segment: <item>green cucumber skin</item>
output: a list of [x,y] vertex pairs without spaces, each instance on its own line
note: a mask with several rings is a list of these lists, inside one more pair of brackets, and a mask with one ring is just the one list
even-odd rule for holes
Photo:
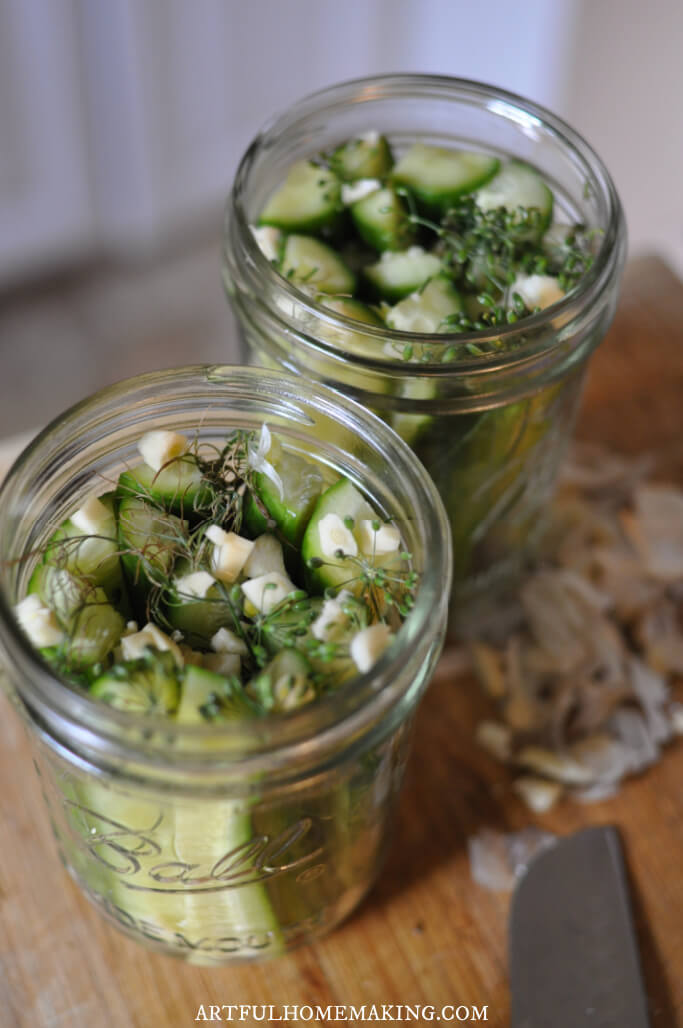
[[[184,523],[174,515],[167,514],[142,500],[122,499],[118,506],[118,535],[120,550],[120,558],[131,604],[138,620],[147,622],[147,600],[151,593],[167,580],[176,558],[177,548],[173,542],[174,533],[182,536]],[[150,546],[149,540],[156,538],[160,533],[165,542]],[[148,522],[147,527],[143,528],[144,521]],[[137,556],[141,550],[144,556]],[[163,526],[163,531],[156,526]]]
[[384,136],[380,136],[375,143],[360,139],[350,140],[342,144],[333,151],[330,157],[330,167],[341,180],[347,182],[353,182],[363,179],[382,179],[390,172],[394,162],[393,156],[389,142]]
[[[274,483],[262,471],[255,474],[255,487],[259,498],[284,539],[295,547],[299,547],[305,530],[322,489],[323,476],[315,466],[300,458],[285,453],[276,467],[284,481],[285,491],[282,500]],[[292,468],[292,472],[296,472],[300,482],[302,476],[306,475],[307,483],[303,496],[298,503],[287,490],[287,468]],[[257,514],[266,521],[257,507]],[[306,470],[303,465],[307,465],[310,471]]]
[[[512,212],[519,206],[530,207],[535,207],[540,211],[541,219],[537,233],[529,234],[529,240],[533,242],[539,241],[550,225],[552,220],[554,205],[554,198],[553,193],[533,166],[521,161],[513,159],[502,165],[495,176],[486,184],[490,192],[495,192],[496,181],[502,179],[506,182],[510,193],[514,194],[517,188],[521,188],[522,192],[528,191],[521,198],[517,194],[517,202],[505,201],[500,205]],[[539,198],[539,203],[528,204],[529,191],[534,194],[533,199]],[[520,182],[516,183],[514,179],[516,175],[520,175]],[[490,209],[491,204],[486,204],[484,209]]]
[[129,498],[138,499],[146,499],[167,511],[183,518],[190,518],[210,511],[214,498],[213,490],[202,480],[201,472],[194,458],[186,457],[173,462],[158,472],[142,463],[122,472],[119,477],[115,495],[118,501]]
[[[67,519],[56,529],[43,550],[40,563],[34,570],[34,576],[41,564],[64,568],[77,577],[86,579],[91,585],[103,588],[110,602],[121,609],[124,614],[130,610],[118,551],[115,494],[110,492],[98,498],[112,512],[111,536],[94,539],[85,535]],[[80,538],[83,542],[77,545],[74,541]],[[29,591],[36,591],[31,585],[33,577],[29,586]]]
[[[309,591],[315,594],[322,594],[327,587],[338,588],[348,586],[350,578],[357,574],[357,568],[347,563],[337,564],[324,557],[321,551],[318,529],[319,522],[327,514],[334,513],[343,518],[376,518],[376,513],[358,490],[347,479],[341,479],[322,493],[315,506],[302,540],[301,554],[306,570],[306,577]],[[327,562],[320,568],[309,568],[310,559],[322,559]]]
[[298,233],[289,235],[285,243],[279,270],[281,274],[299,288],[308,289],[313,287],[317,291],[335,294],[353,294],[357,284],[356,276],[346,265],[339,254],[324,242],[310,235]]
[[185,640],[191,647],[209,649],[211,639],[222,626],[232,630],[236,628],[233,605],[224,597],[223,588],[220,584],[215,584],[208,592],[206,598],[187,598],[179,596],[171,589],[166,591],[163,606],[164,614],[172,628],[182,632]]
[[[500,161],[491,155],[479,154],[473,151],[460,151],[415,144],[403,157],[393,169],[391,177],[393,183],[408,190],[422,210],[428,213],[443,214],[462,196],[473,192],[491,180],[500,168]],[[469,175],[454,173],[452,183],[443,182],[439,185],[429,183],[429,175],[420,176],[420,165],[427,166],[433,160],[439,161],[446,155],[453,159],[454,165],[458,163],[458,159],[472,160],[472,168]],[[417,174],[413,166],[417,154]]]
[[400,250],[410,245],[415,235],[409,220],[408,210],[402,200],[391,187],[384,187],[358,201],[351,206],[351,214],[356,230],[363,240],[378,251],[391,250]]
[[[423,274],[417,274],[409,279],[407,278],[403,281],[391,281],[387,274],[387,269],[381,260],[371,265],[367,266],[363,269],[363,277],[373,295],[391,303],[397,303],[419,289],[431,278],[438,274],[441,269],[441,261],[424,261],[425,269]],[[432,257],[433,255],[425,253],[423,257]]]
[[345,212],[341,200],[341,182],[333,172],[315,165],[308,161],[300,161],[291,167],[285,181],[267,203],[259,218],[259,225],[268,225],[292,233],[335,235],[344,221]]

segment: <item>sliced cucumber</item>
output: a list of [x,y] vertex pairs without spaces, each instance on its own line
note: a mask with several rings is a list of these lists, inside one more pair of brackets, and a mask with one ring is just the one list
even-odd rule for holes
[[[252,800],[233,800],[218,797],[193,801],[176,799],[172,808],[173,836],[166,859],[206,875],[222,870],[221,887],[205,890],[201,888],[185,889],[179,895],[155,897],[149,908],[159,906],[164,912],[167,898],[173,901],[176,914],[175,931],[190,939],[216,939],[226,944],[239,939],[262,940],[262,956],[276,956],[283,948],[282,934],[265,886],[258,878],[266,876],[253,857],[263,842],[254,828],[251,814]],[[211,953],[204,955],[200,946],[188,959],[194,963],[215,963]]]
[[213,492],[210,487],[204,480],[196,456],[186,455],[177,459],[157,472],[144,463],[135,466],[122,473],[119,477],[116,493],[119,499],[128,498],[148,500],[167,511],[186,517],[193,513],[208,509],[213,499]]
[[183,593],[181,588],[174,581],[164,593],[163,601],[165,617],[173,628],[182,632],[185,641],[192,647],[208,649],[212,638],[222,626],[234,631],[239,621],[240,608],[231,600],[224,584],[217,582],[211,586],[203,598]]
[[[317,330],[320,337],[342,351],[358,354],[362,356],[372,356],[373,344],[362,331],[355,331],[350,327],[328,324],[321,321]],[[328,297],[321,294],[317,299],[320,304],[342,316],[378,328],[384,327],[384,322],[372,307],[356,299],[343,297]],[[383,379],[368,383],[367,375],[361,370],[353,368],[349,362],[344,368],[344,380],[347,385],[374,392],[388,392],[391,386]]]
[[173,713],[178,706],[180,691],[175,661],[171,652],[150,649],[146,655],[136,660],[119,663],[96,679],[90,687],[90,695],[117,709],[140,715],[168,715]]
[[118,516],[118,533],[121,558],[132,601],[138,600],[138,607],[144,600],[152,587],[165,585],[177,556],[185,547],[187,536],[187,524],[173,514],[165,513],[144,500],[131,498],[120,501]]
[[[414,445],[434,421],[432,415],[425,413],[408,413],[401,411],[394,411],[391,415],[391,427],[410,445]],[[415,378],[411,379],[407,378],[401,383],[400,396],[412,399],[433,399],[436,394],[436,385],[433,381]]]
[[284,183],[269,200],[259,219],[259,224],[272,226],[291,232],[312,233],[333,229],[339,221],[343,206],[341,202],[341,184],[334,172],[308,161],[298,161],[291,167]]
[[356,181],[361,179],[382,178],[392,169],[393,161],[390,145],[385,137],[375,132],[369,132],[362,136],[343,143],[332,152],[329,159],[330,166],[342,181]]
[[314,696],[314,687],[310,678],[311,670],[310,663],[297,648],[285,648],[280,651],[261,672],[260,672],[245,686],[247,694],[267,712],[282,712],[293,709],[311,700]]
[[121,638],[125,625],[124,617],[109,602],[103,589],[92,585],[85,579],[76,577],[63,568],[45,564],[39,566],[33,574],[29,587],[29,592],[37,592],[44,603],[54,612],[58,622],[65,632],[65,641],[52,651],[73,668],[87,668],[104,661]]
[[417,142],[402,156],[394,168],[391,177],[394,183],[406,187],[426,209],[444,213],[461,195],[472,192],[485,184],[496,174],[500,165],[498,158],[473,151],[449,149]]
[[319,240],[307,235],[290,235],[285,244],[280,270],[282,275],[300,287],[331,294],[353,294],[357,279],[335,250]]
[[110,514],[94,534],[89,534],[78,528],[71,519],[67,519],[56,531],[48,542],[43,557],[43,563],[63,568],[75,576],[85,578],[93,585],[102,587],[110,600],[116,605],[125,606],[125,590],[118,552],[117,531],[113,498],[110,493],[98,498]]
[[[278,458],[271,461],[281,481],[283,489],[282,496],[275,482],[262,472],[257,472],[254,477],[255,492],[261,504],[286,540],[298,547],[316,501],[322,489],[323,481],[322,473],[316,465],[298,455],[282,450]],[[268,523],[251,492],[245,504],[245,524],[252,535],[258,535],[267,530]]]
[[262,627],[262,634],[263,642],[270,654],[274,655],[284,647],[301,649],[305,651],[307,643],[311,638],[310,627],[318,616],[323,602],[320,597],[314,596],[301,599],[268,617]]
[[354,203],[350,209],[352,218],[359,234],[367,243],[379,251],[390,250],[401,250],[412,242],[413,230],[406,205],[392,187],[388,186],[371,193]]
[[478,206],[484,210],[490,210],[502,207],[512,212],[521,207],[527,209],[534,208],[540,212],[540,224],[536,235],[540,237],[550,224],[554,205],[553,193],[536,170],[524,162],[513,160],[506,163],[489,183],[477,191],[475,198]]
[[[309,584],[311,592],[322,593],[327,587],[356,589],[359,570],[357,563],[347,557],[339,558],[325,554],[320,537],[319,528],[322,519],[330,514],[338,515],[342,520],[349,519],[357,526],[361,519],[374,519],[378,516],[372,507],[349,480],[341,479],[326,490],[319,499],[310,520],[302,541],[302,557],[306,565]],[[316,565],[311,567],[311,560]]]
[[176,714],[176,721],[185,724],[194,724],[254,717],[260,713],[260,708],[250,699],[237,679],[228,679],[221,675],[205,669],[189,665],[185,669],[183,677],[180,702]]
[[463,313],[464,307],[462,297],[449,277],[444,274],[439,274],[430,280],[417,292],[413,293],[385,312],[385,319],[387,326],[396,331],[423,333],[444,333],[452,330],[449,320],[452,316]]
[[442,263],[438,257],[417,246],[413,246],[402,252],[385,251],[378,262],[364,268],[363,275],[374,290],[383,298],[392,302],[399,301],[422,287],[425,282],[440,272]]
[[384,327],[384,322],[372,307],[359,300],[345,297],[332,297],[322,293],[316,299],[323,306],[344,317],[359,321],[364,324],[376,327]]

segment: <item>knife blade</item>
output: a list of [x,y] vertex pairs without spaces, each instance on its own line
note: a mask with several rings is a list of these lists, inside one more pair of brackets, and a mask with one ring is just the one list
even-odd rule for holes
[[512,996],[510,1028],[651,1028],[649,1019],[620,840],[616,828],[607,826],[586,829],[559,841],[534,859],[513,894],[509,925],[509,958]]

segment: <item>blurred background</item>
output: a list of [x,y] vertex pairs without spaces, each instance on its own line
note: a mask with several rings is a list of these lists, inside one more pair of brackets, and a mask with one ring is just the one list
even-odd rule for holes
[[481,6],[454,0],[245,0],[0,0],[0,438],[36,428],[87,392],[116,379],[158,366],[235,357],[232,323],[220,284],[219,238],[223,203],[241,153],[264,120],[305,93],[346,78],[392,71],[422,71],[482,79],[532,98],[560,114],[588,138],[612,171],[627,212],[631,255],[658,254],[683,274],[683,2],[677,0],[553,0],[490,0]]

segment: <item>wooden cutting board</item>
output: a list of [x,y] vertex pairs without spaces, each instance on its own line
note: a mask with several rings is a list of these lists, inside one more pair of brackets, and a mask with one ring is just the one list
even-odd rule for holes
[[[72,885],[57,861],[24,733],[3,698],[0,707],[0,1028],[183,1028],[194,1024],[200,1004],[273,1004],[278,1014],[285,1005],[418,1004],[487,1008],[487,1024],[502,1028],[510,1021],[505,941],[508,898],[482,890],[470,880],[466,839],[484,825],[512,831],[534,822],[560,834],[591,824],[612,823],[620,826],[626,846],[653,1027],[683,1026],[683,742],[672,745],[659,765],[626,785],[615,800],[589,807],[567,803],[545,818],[533,818],[511,792],[509,775],[480,751],[472,741],[473,726],[486,709],[475,683],[453,677],[453,655],[446,652],[418,716],[415,743],[391,855],[377,888],[354,916],[327,939],[266,965],[214,970],[192,967],[144,951],[105,925]],[[617,322],[593,361],[578,434],[626,453],[657,450],[662,456],[660,474],[683,481],[683,287],[659,260],[637,260],[628,267]]]

